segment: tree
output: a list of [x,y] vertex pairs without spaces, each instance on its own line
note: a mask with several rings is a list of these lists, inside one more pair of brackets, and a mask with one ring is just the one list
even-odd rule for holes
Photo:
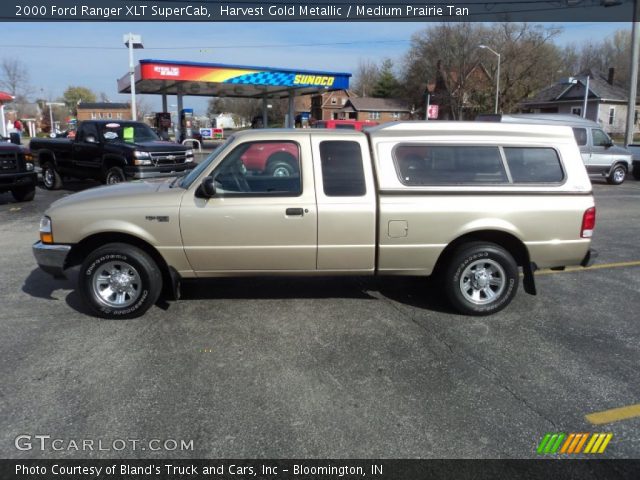
[[77,115],[77,104],[81,102],[96,102],[96,97],[95,93],[88,88],[80,86],[69,86],[63,94],[63,101],[66,105],[73,113],[73,115]]
[[356,69],[354,76],[353,88],[351,89],[359,96],[364,97],[369,96],[372,94],[374,87],[378,80],[380,72],[378,65],[374,62],[370,60],[360,60]]
[[379,98],[389,98],[396,97],[400,90],[400,85],[396,77],[393,72],[393,62],[389,59],[385,59],[380,67],[378,77],[373,87],[372,96]]
[[17,103],[26,102],[28,96],[34,92],[29,82],[30,80],[27,67],[18,59],[5,58],[0,65],[0,87],[15,97]]
[[497,69],[497,57],[487,50],[479,49],[479,45],[486,45],[501,54],[500,93],[499,111],[509,112],[516,109],[520,101],[551,82],[550,72],[556,73],[562,65],[562,54],[551,40],[559,33],[559,29],[534,26],[524,23],[511,23],[505,22],[488,27],[481,24],[463,23],[435,25],[415,34],[405,60],[404,79],[405,94],[409,101],[417,105],[425,105],[424,96],[428,84],[435,85],[438,96],[432,102],[439,104],[446,118],[458,119],[474,117],[476,113],[493,111]]

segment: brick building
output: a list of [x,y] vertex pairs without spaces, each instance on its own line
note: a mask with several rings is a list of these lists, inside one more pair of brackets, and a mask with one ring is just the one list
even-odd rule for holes
[[409,105],[405,100],[390,98],[382,98],[364,97],[362,98],[349,98],[343,107],[338,111],[338,119],[354,119],[360,121],[364,121],[369,120],[381,123],[404,120],[410,120],[412,113]]

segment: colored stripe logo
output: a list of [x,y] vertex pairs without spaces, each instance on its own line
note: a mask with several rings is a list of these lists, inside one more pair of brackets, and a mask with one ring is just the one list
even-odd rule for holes
[[612,433],[547,433],[542,439],[538,446],[537,451],[538,454],[603,454],[612,438]]

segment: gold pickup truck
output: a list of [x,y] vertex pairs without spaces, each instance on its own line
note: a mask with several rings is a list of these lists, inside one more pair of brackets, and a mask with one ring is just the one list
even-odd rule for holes
[[[568,265],[587,265],[590,260],[590,241],[595,225],[595,207],[590,182],[570,127],[472,122],[399,122],[376,127],[363,132],[315,129],[283,130],[254,130],[235,134],[187,175],[170,180],[121,184],[87,190],[57,201],[46,211],[40,225],[40,240],[32,247],[40,268],[57,276],[71,266],[80,265],[79,292],[94,313],[107,318],[138,317],[158,301],[161,294],[178,299],[181,279],[230,276],[282,275],[437,275],[453,307],[464,314],[487,315],[507,307],[517,292],[521,267],[525,292],[535,294],[534,271],[539,268],[562,268]],[[278,162],[281,168],[249,169],[246,164],[250,156],[255,163],[261,152]]]

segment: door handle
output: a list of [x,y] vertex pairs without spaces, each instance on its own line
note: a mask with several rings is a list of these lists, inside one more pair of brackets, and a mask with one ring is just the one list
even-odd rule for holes
[[287,216],[302,216],[304,215],[304,211],[303,208],[287,208],[285,213],[286,213]]

